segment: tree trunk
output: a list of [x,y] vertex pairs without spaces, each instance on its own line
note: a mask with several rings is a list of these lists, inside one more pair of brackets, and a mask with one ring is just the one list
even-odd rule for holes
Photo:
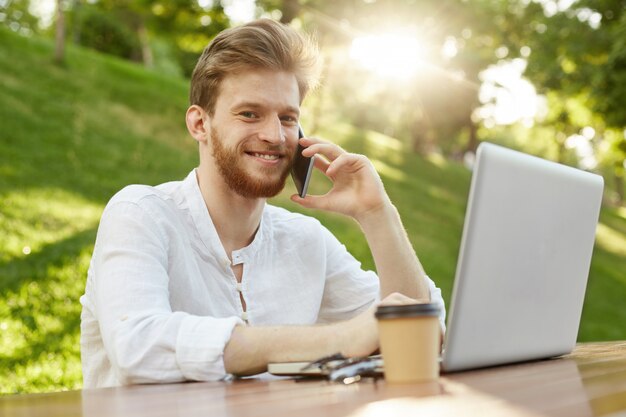
[[298,0],[284,0],[281,9],[280,7],[281,15],[280,22],[285,24],[289,24],[295,17],[297,17],[300,11],[300,5]]
[[435,144],[437,141],[434,130],[426,123],[416,123],[411,133],[412,149],[414,153],[425,157],[431,154],[435,148]]
[[63,11],[63,0],[56,0],[56,26],[55,47],[54,62],[60,65],[63,65],[65,61],[65,17]]
[[418,113],[413,116],[414,120],[410,134],[412,151],[415,153],[425,157],[433,152],[437,143],[437,134],[433,125],[432,120],[427,113],[422,108]]
[[145,67],[152,68],[154,63],[152,51],[150,46],[148,34],[145,24],[142,17],[140,17],[137,27],[137,32],[140,43],[141,49],[141,58],[143,63]]
[[81,38],[80,34],[81,30],[81,0],[72,0],[72,6],[73,22],[72,28],[73,40],[74,45],[80,45]]

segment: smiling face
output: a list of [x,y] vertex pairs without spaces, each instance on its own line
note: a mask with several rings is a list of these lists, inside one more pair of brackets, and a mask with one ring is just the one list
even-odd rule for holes
[[299,108],[300,99],[297,81],[294,75],[290,73],[265,70],[252,70],[227,76],[221,83],[214,114],[207,117],[210,125],[209,152],[209,161],[212,166],[217,169],[224,183],[233,191],[246,198],[263,198],[276,196],[283,188],[290,170],[297,145]]

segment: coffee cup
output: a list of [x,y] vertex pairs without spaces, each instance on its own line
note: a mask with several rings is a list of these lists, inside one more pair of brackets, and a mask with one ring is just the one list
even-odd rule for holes
[[439,373],[439,356],[441,331],[438,318],[439,308],[436,304],[430,303],[423,304],[391,305],[382,305],[378,307],[375,315],[378,321],[380,348],[384,364],[384,373],[386,381],[392,383],[405,383],[429,381],[437,380]]

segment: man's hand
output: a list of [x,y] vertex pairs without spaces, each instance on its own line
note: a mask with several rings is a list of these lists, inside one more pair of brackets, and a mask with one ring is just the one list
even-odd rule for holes
[[[374,305],[364,312],[357,316],[347,321],[336,324],[340,329],[340,333],[345,334],[344,345],[344,349],[340,352],[347,357],[358,357],[367,356],[371,354],[379,348],[378,327],[377,320],[375,314],[378,305]],[[379,305],[402,305],[418,303],[418,301],[398,293],[392,293],[383,299]]]
[[315,161],[315,167],[325,174],[333,183],[332,189],[322,196],[307,195],[304,199],[294,194],[291,199],[305,207],[330,211],[340,213],[355,218],[358,222],[368,214],[376,212],[391,204],[380,178],[372,164],[365,156],[347,152],[337,145],[314,138],[301,138],[300,143],[304,148],[303,155],[309,157],[317,154]]

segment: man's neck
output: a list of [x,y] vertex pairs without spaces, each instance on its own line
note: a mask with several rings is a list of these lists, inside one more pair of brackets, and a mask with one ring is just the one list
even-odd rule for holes
[[232,251],[249,245],[253,240],[259,226],[265,204],[265,198],[252,199],[243,197],[233,191],[217,178],[212,178],[210,173],[201,166],[196,170],[196,175],[203,198],[221,242],[230,258]]

